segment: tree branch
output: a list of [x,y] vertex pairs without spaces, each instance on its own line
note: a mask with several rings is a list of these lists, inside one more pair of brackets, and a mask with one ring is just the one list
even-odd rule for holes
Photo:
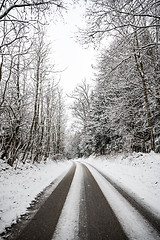
[[1,10],[4,4],[5,0],[3,0],[1,6],[0,5],[0,10]]
[[32,3],[20,4],[16,4],[9,7],[4,13],[0,15],[0,20],[4,18],[6,16],[7,16],[10,11],[15,8],[30,7],[34,6],[38,6],[47,4],[51,4],[52,6],[52,4],[58,7],[63,7],[62,4],[55,3],[51,1],[45,1],[47,2],[42,2],[34,3],[36,2]]

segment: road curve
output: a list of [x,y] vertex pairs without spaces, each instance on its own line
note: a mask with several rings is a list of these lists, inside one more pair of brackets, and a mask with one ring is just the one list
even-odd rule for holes
[[[125,240],[129,239],[118,219],[113,209],[110,204],[109,197],[105,195],[96,178],[94,172],[96,169],[93,171],[86,165],[79,163],[74,163],[73,165],[55,189],[24,228],[23,227],[18,236],[10,238],[9,236],[3,236],[3,238],[8,240],[12,239],[17,240],[58,240],[56,239],[65,240]],[[67,215],[67,221],[73,220],[72,221],[73,226],[70,231],[74,231],[74,222],[76,227],[78,226],[78,232],[76,229],[76,235],[71,239],[66,236],[73,236],[72,234],[65,236],[65,229],[69,226],[66,221],[61,221],[63,217],[65,207],[70,199],[73,200],[70,204],[71,207],[69,211],[73,210],[72,202],[74,200],[74,209],[78,209],[79,213],[75,220],[71,217],[72,213]],[[114,183],[110,182],[114,188],[115,188],[129,201],[129,197]],[[59,231],[63,228],[63,233],[58,236],[64,236],[59,238],[55,235],[57,226],[60,226]],[[104,182],[109,180],[99,172],[100,177],[104,178],[105,177]],[[75,204],[78,204],[78,208],[76,208]],[[75,195],[77,192],[77,197],[77,201]],[[79,188],[78,192],[75,188]],[[70,192],[74,192],[73,196]],[[64,223],[61,226],[60,222]],[[103,186],[106,188],[107,184]],[[78,218],[78,224],[76,223]]]
[[90,164],[86,164],[88,165],[95,169],[97,171],[113,186],[127,201],[144,217],[153,227],[154,228],[160,233],[160,219],[151,212],[151,210],[147,209],[142,203],[138,202],[138,200],[132,196],[127,192],[117,183],[102,172],[98,170],[93,166]]

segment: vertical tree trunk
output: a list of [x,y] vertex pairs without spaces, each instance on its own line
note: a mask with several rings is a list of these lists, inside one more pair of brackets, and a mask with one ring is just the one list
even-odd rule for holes
[[[150,136],[151,146],[151,150],[155,151],[155,143],[154,136],[153,127],[151,119],[151,113],[149,101],[148,96],[146,83],[144,70],[143,65],[139,51],[138,55],[134,49],[134,55],[137,68],[138,71],[142,81],[143,92],[145,105],[147,115],[147,119],[148,125]],[[139,49],[139,45],[138,38],[136,30],[135,31],[135,38],[136,48]]]
[[50,132],[51,128],[51,118],[50,114],[51,116],[50,111],[50,99],[51,95],[50,94],[50,90],[48,86],[48,88],[46,100],[47,109],[46,110],[47,115],[46,116],[46,136],[47,134],[46,138],[46,142],[45,153],[45,158],[46,160],[49,156],[50,150],[50,142],[51,136],[50,138],[51,134]]
[[3,54],[2,54],[0,66],[0,84],[2,80],[2,73],[3,61]]
[[[160,45],[159,47],[160,39],[160,19],[158,18],[156,18],[156,70],[155,68],[156,76],[156,97],[158,108],[160,108]],[[156,16],[160,16],[160,6],[156,4],[155,5],[155,14]]]
[[[38,108],[38,104],[39,90],[39,79],[40,81],[39,76],[40,64],[40,60],[39,58],[37,62],[36,77],[36,84],[35,95],[34,108],[33,117],[31,125],[29,134],[29,138],[23,154],[22,159],[21,159],[24,164],[26,160],[27,153],[33,146],[34,148],[34,143],[33,145],[34,139],[32,138],[35,138],[34,134],[36,134],[37,127],[38,123],[38,111],[37,113]],[[33,154],[33,151],[32,152]]]

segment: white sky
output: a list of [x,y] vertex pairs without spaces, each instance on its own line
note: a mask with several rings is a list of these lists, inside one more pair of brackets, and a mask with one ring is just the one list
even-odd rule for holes
[[66,14],[63,10],[63,18],[59,18],[56,23],[51,23],[49,29],[49,33],[52,44],[53,60],[55,63],[55,70],[65,70],[57,75],[60,80],[60,84],[63,88],[65,93],[71,93],[77,84],[86,78],[87,82],[91,80],[93,76],[92,64],[95,63],[95,58],[96,60],[95,54],[96,52],[92,49],[87,49],[83,48],[81,44],[75,41],[75,35],[78,31],[77,27],[82,27],[86,24],[83,16],[85,10],[85,6],[75,6],[71,6],[68,12]]

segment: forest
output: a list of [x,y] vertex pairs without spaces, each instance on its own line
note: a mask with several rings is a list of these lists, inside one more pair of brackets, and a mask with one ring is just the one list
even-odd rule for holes
[[[0,146],[1,158],[7,161],[11,166],[18,161],[25,162],[29,160],[34,163],[44,161],[49,157],[55,160],[61,158],[73,158],[96,154],[100,155],[123,152],[160,152],[160,20],[160,4],[158,0],[133,1],[127,0],[90,0],[86,1],[86,28],[79,30],[79,41],[85,46],[93,45],[99,49],[96,64],[94,68],[94,87],[84,80],[75,88],[70,97],[74,100],[71,108],[75,121],[70,130],[70,135],[66,130],[66,118],[65,114],[66,108],[64,101],[63,91],[59,85],[55,72],[55,66],[49,62],[50,47],[46,35],[47,19],[49,15],[63,14],[63,9],[67,10],[67,2],[59,0],[14,0],[3,0],[0,4]],[[112,38],[110,46],[105,48],[105,42],[108,37]],[[68,1],[72,4],[78,4],[78,1]]]
[[119,152],[149,152],[151,151],[160,152],[160,31],[160,5],[158,1],[111,1],[100,1],[92,0],[86,12],[87,28],[81,31],[82,37],[81,41],[85,44],[94,44],[96,46],[109,36],[114,39],[108,48],[102,48],[97,59],[97,64],[95,67],[96,72],[94,80],[96,85],[92,88],[85,81],[77,87],[73,93],[74,103],[72,109],[80,124],[81,130],[76,132],[73,141],[73,149],[78,154],[88,156],[92,154],[107,154]]

